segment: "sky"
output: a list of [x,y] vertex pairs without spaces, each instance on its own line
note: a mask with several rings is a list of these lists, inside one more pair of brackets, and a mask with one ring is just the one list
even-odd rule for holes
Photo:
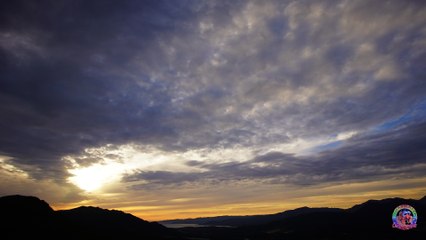
[[123,210],[147,220],[158,220],[207,216],[273,213],[304,206],[346,208],[366,200],[390,197],[420,198],[426,194],[426,2],[420,0],[268,1],[235,1],[193,0],[159,1],[12,0],[0,2],[0,195],[16,194],[37,196],[49,202],[55,210],[87,205]]

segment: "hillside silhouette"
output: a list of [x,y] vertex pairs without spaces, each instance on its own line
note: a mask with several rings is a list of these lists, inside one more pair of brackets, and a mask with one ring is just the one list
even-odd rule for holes
[[[196,224],[204,227],[190,227],[175,229],[167,228],[159,224],[146,221],[125,212],[84,206],[68,210],[54,211],[46,202],[35,197],[15,195],[11,196],[0,197],[0,208],[2,220],[1,239],[122,239],[176,240],[181,239],[214,240],[218,239],[233,240],[318,239],[426,239],[426,228],[424,218],[426,214],[426,196],[419,200],[396,198],[377,200],[370,200],[347,209],[329,208],[314,208],[304,207],[275,214],[246,216],[227,216],[191,219],[162,221],[163,224]],[[407,231],[403,231],[392,228],[391,216],[394,208],[402,204],[408,204],[414,207],[418,214],[418,228]]]
[[2,228],[0,239],[107,239],[142,239],[165,240],[184,239],[175,230],[167,228],[157,223],[153,223],[145,221],[130,214],[115,210],[108,210],[95,207],[80,207],[68,210],[54,211],[46,202],[35,197],[15,195],[0,197],[0,209],[2,221]]
[[322,212],[326,213],[335,212],[344,212],[344,210],[336,208],[315,208],[303,207],[296,209],[274,214],[261,215],[241,216],[224,216],[212,217],[189,219],[185,219],[171,220],[161,221],[162,224],[166,225],[183,224],[181,225],[189,224],[193,224],[205,226],[222,226],[233,227],[252,226],[264,224],[285,219],[295,217],[306,214],[313,213],[318,213]]
[[[214,240],[218,239],[232,239],[239,240],[248,239],[253,240],[304,239],[414,239],[426,239],[426,228],[424,218],[426,215],[426,196],[419,200],[397,198],[393,198],[380,200],[370,200],[348,209],[326,208],[312,208],[304,207],[275,214],[265,215],[243,216],[227,216],[204,218],[162,221],[163,224],[196,224],[207,227],[188,227],[179,229],[184,235],[196,238],[202,238]],[[391,217],[394,209],[401,204],[408,204],[412,206],[416,209],[418,216],[417,228],[406,231],[399,230],[392,227],[392,221]]]

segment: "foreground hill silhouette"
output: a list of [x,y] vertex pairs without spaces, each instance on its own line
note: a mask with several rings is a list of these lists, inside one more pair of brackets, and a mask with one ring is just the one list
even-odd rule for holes
[[[419,200],[395,198],[379,200],[371,200],[348,209],[326,208],[311,208],[305,207],[270,215],[238,216],[225,216],[219,217],[164,221],[163,224],[198,224],[206,227],[191,227],[176,229],[169,229],[157,223],[151,223],[138,218],[130,214],[114,210],[108,210],[95,207],[83,207],[67,210],[55,211],[44,201],[34,197],[14,195],[10,196],[0,197],[0,208],[2,225],[0,239],[146,239],[151,240],[166,239],[231,240],[322,239],[426,239],[426,223],[423,219],[426,215],[426,196]],[[418,228],[407,231],[402,231],[391,227],[392,223],[391,216],[394,208],[401,204],[408,204],[414,207],[418,214]],[[225,225],[228,227],[214,227],[210,225],[221,226]]]
[[1,228],[0,239],[106,239],[144,239],[163,240],[184,239],[178,235],[176,231],[167,228],[157,223],[152,223],[145,221],[130,214],[114,210],[108,210],[95,207],[80,207],[69,210],[54,211],[46,202],[35,197],[15,195],[0,197],[0,207],[2,227]]

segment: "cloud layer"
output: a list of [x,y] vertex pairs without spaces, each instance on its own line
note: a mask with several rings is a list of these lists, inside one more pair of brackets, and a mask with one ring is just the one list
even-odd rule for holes
[[[117,173],[128,192],[136,193],[161,186],[179,185],[189,187],[226,181],[249,182],[254,189],[257,181],[268,184],[305,186],[319,184],[338,184],[381,180],[389,178],[413,179],[423,176],[425,152],[426,72],[426,5],[421,1],[263,1],[189,1],[44,1],[33,3],[26,1],[10,1],[2,4],[0,16],[0,152],[2,159],[2,171],[25,173],[21,177],[36,182],[50,181],[70,189],[73,200],[83,193],[70,183],[74,169],[112,162],[127,165]],[[1,184],[0,193],[10,193],[7,184]],[[128,146],[132,146],[133,155],[129,156]]]
[[295,184],[301,186],[321,184],[326,183],[359,182],[379,180],[385,178],[405,179],[423,177],[426,169],[426,165],[424,161],[426,142],[424,136],[415,136],[417,132],[422,132],[426,131],[426,124],[422,124],[403,128],[380,134],[365,136],[359,136],[350,140],[338,149],[324,151],[317,155],[300,157],[280,152],[270,152],[266,154],[257,156],[253,159],[243,162],[232,162],[211,164],[199,161],[188,161],[186,164],[192,167],[197,167],[203,170],[199,172],[144,171],[125,176],[124,181],[133,182],[142,180],[149,183],[140,185],[142,187],[146,185],[157,184],[161,187],[168,185],[179,186],[186,183],[198,184],[204,182],[203,184],[215,183],[223,181],[242,181],[246,180],[265,181],[275,184]]

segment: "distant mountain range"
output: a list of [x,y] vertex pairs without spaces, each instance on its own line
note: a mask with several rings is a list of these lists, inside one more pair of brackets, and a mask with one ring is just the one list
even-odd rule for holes
[[[419,200],[396,198],[377,200],[371,200],[348,209],[326,208],[312,208],[304,207],[275,214],[246,216],[227,216],[191,219],[162,221],[163,225],[180,224],[190,224],[204,227],[188,227],[176,229],[167,228],[159,224],[145,221],[130,214],[115,210],[108,210],[95,207],[80,207],[68,210],[55,211],[44,201],[34,197],[16,195],[0,197],[0,208],[1,226],[0,239],[112,239],[185,240],[239,240],[328,239],[422,239],[426,239],[426,206],[426,196]],[[392,213],[395,207],[402,204],[409,204],[415,208],[418,215],[418,227],[412,230],[404,231],[392,228]]]
[[[426,239],[426,196],[418,200],[410,199],[394,198],[379,200],[371,200],[348,209],[328,208],[312,208],[304,207],[275,214],[265,215],[241,216],[225,216],[204,218],[171,220],[159,222],[167,226],[178,224],[182,226],[189,224],[206,227],[193,227],[181,228],[178,230],[187,236],[197,237],[201,239],[226,239],[240,239],[261,240],[266,239],[270,240],[295,239],[386,239]],[[402,231],[392,227],[392,214],[394,209],[401,204],[408,204],[415,208],[418,215],[418,228],[407,231]]]
[[312,213],[343,213],[344,210],[336,208],[315,208],[304,207],[275,214],[261,215],[237,216],[224,216],[212,217],[189,219],[185,219],[169,220],[158,222],[166,226],[181,225],[196,225],[209,227],[210,226],[233,227],[250,226],[255,225],[259,225],[294,217],[301,215]]

